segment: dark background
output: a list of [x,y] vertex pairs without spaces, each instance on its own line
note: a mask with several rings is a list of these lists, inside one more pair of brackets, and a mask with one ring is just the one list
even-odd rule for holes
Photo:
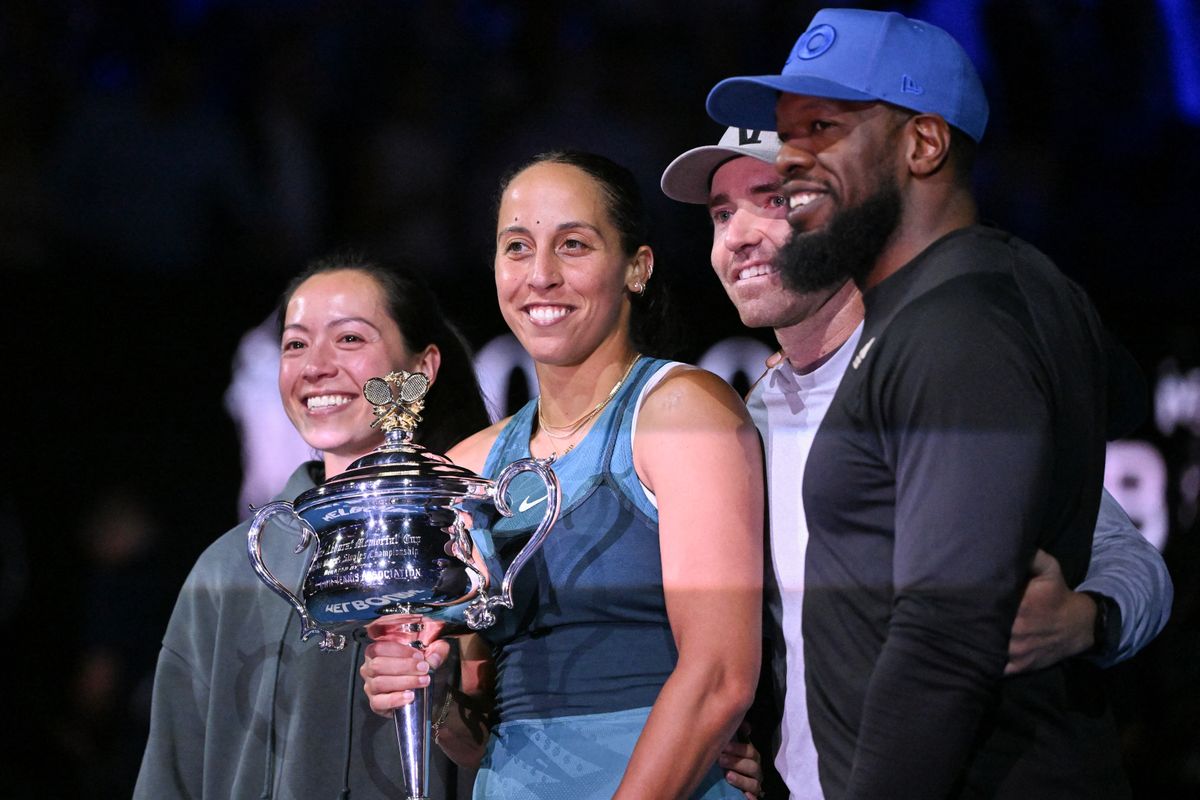
[[[238,339],[267,316],[286,280],[310,258],[350,244],[423,270],[476,348],[503,332],[489,275],[493,192],[505,166],[545,148],[576,145],[608,154],[635,170],[651,203],[658,253],[656,279],[669,282],[687,334],[681,358],[694,360],[716,341],[744,332],[707,266],[710,235],[704,213],[662,198],[657,177],[679,151],[716,141],[722,130],[703,113],[706,93],[721,77],[776,72],[819,3],[771,1],[602,2],[182,0],[124,5],[80,0],[6,0],[0,7],[0,270],[9,417],[0,509],[0,613],[6,644],[0,796],[128,797],[144,740],[149,684],[158,642],[180,583],[201,548],[237,521],[239,441],[222,401]],[[1194,0],[932,0],[856,5],[899,10],[940,23],[964,40],[987,83],[993,112],[977,171],[983,215],[1038,245],[1086,289],[1157,388],[1165,375],[1183,388],[1172,413],[1148,419],[1138,435],[1166,462],[1170,531],[1165,553],[1176,582],[1176,609],[1168,631],[1132,662],[1112,670],[1130,772],[1140,798],[1200,797],[1200,689],[1196,501],[1200,472],[1200,342],[1197,268],[1200,263],[1200,12]]]

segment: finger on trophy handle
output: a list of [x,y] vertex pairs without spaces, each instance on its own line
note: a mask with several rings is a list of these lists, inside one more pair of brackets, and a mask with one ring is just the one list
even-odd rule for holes
[[[422,628],[417,637],[419,641],[420,649],[427,649],[435,642],[441,638],[441,634],[447,624],[443,621],[422,617]],[[416,642],[413,646],[417,646]]]
[[391,614],[370,622],[366,628],[367,635],[374,641],[393,641],[407,644],[422,651],[438,639],[445,626],[444,622],[432,619],[416,614]]
[[416,614],[388,614],[372,621],[366,626],[367,635],[374,641],[393,641],[411,644],[420,638],[420,634],[423,629],[424,618]]

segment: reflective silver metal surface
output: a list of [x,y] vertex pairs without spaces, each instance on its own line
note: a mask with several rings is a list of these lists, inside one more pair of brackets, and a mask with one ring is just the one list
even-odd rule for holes
[[[411,441],[429,381],[423,375],[400,372],[369,380],[363,389],[385,434],[384,444],[320,486],[304,492],[292,502],[276,501],[257,510],[247,537],[249,561],[260,579],[294,608],[302,621],[301,638],[321,636],[320,649],[342,649],[346,636],[391,613],[418,614],[438,620],[441,637],[491,626],[495,607],[512,607],[512,582],[556,522],[562,497],[558,481],[548,461],[524,458],[504,468],[494,483]],[[534,473],[546,487],[547,501],[541,522],[505,571],[499,562],[490,532],[498,515],[512,516],[505,492],[511,479],[524,472]],[[429,739],[428,692],[420,689],[415,702],[395,714],[409,800],[425,798]],[[261,538],[269,521],[275,517],[299,536],[294,552],[308,558],[300,593],[280,582],[263,561]]]

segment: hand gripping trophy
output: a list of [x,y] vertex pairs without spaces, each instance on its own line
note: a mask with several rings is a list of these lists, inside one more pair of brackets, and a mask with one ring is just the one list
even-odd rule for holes
[[[411,441],[430,381],[421,373],[398,372],[366,381],[363,391],[386,438],[379,448],[351,464],[347,471],[301,494],[294,502],[275,501],[257,510],[247,537],[249,561],[261,581],[293,606],[302,621],[301,640],[321,635],[321,650],[342,650],[348,634],[360,634],[371,621],[388,614],[415,615],[400,628],[413,635],[413,647],[421,647],[422,618],[436,622],[439,637],[487,628],[495,622],[494,608],[513,608],[512,585],[517,574],[541,544],[558,516],[562,494],[549,460],[521,459],[507,466],[492,482]],[[505,492],[514,476],[531,471],[546,485],[547,503],[540,523],[506,570],[502,569],[490,531],[497,514],[512,516]],[[417,690],[415,701],[396,712],[395,718],[408,800],[426,799],[430,737],[428,688]],[[294,554],[309,553],[300,595],[274,577],[262,559],[260,537],[268,519],[285,514],[284,523],[300,537]]]

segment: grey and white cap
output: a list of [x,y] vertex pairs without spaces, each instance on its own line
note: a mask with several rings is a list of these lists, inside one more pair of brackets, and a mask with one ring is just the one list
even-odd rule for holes
[[729,127],[716,145],[704,146],[691,149],[676,157],[663,172],[660,184],[663,191],[667,196],[681,202],[707,205],[712,175],[719,166],[729,160],[743,156],[750,156],[767,163],[773,163],[780,147],[778,136],[774,131]]

